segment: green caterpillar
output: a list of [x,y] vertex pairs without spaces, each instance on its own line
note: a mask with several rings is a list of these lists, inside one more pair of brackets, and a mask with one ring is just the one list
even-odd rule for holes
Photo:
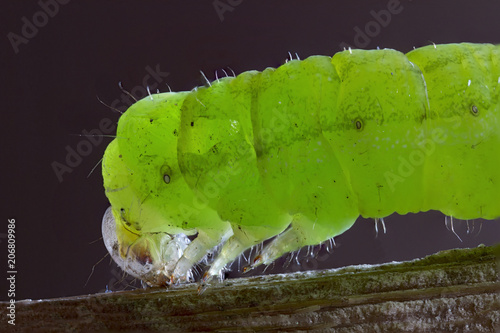
[[[219,275],[224,267],[250,247],[277,235],[255,258],[250,268],[271,262],[285,253],[323,242],[349,229],[359,216],[379,219],[391,214],[437,210],[459,219],[494,218],[500,217],[500,45],[465,43],[427,46],[404,54],[394,50],[347,50],[331,56],[313,56],[303,60],[292,60],[276,69],[245,72],[235,77],[226,77],[189,92],[154,94],[133,104],[120,118],[116,137],[107,147],[103,160],[104,187],[111,205],[103,220],[104,241],[111,255],[124,270],[151,285],[163,285],[191,279],[191,268],[206,257],[214,247],[223,244],[203,280]],[[197,235],[191,243],[188,235]]]

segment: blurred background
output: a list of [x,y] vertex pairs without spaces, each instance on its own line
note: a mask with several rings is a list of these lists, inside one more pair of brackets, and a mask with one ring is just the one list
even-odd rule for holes
[[[247,70],[261,70],[283,64],[291,51],[303,59],[311,55],[332,55],[349,45],[355,48],[393,48],[404,52],[433,43],[472,42],[500,43],[500,2],[451,0],[323,1],[273,1],[227,0],[191,1],[97,1],[43,0],[39,1],[3,1],[0,22],[1,40],[0,55],[2,107],[2,180],[2,222],[0,226],[0,275],[7,275],[7,220],[15,218],[16,252],[16,300],[62,297],[130,288],[119,269],[108,258],[101,238],[101,220],[108,203],[104,193],[99,162],[110,139],[85,134],[113,135],[119,115],[100,103],[97,99],[124,111],[132,102],[118,87],[119,82],[138,99],[145,96],[147,84],[154,90],[168,91],[167,83],[174,91],[188,90],[205,83],[199,71],[214,79],[216,70],[232,68],[237,74]],[[336,247],[328,252],[324,247],[314,258],[303,258],[304,250],[284,268],[284,259],[267,269],[266,274],[311,269],[324,269],[356,264],[369,264],[414,259],[445,249],[500,243],[500,221],[454,222],[454,229],[463,242],[445,226],[443,214],[431,213],[391,217],[385,219],[387,233],[375,232],[373,220],[359,219],[353,228],[336,238]],[[1,278],[0,300],[8,300],[6,278]],[[236,265],[227,277],[238,276]]]

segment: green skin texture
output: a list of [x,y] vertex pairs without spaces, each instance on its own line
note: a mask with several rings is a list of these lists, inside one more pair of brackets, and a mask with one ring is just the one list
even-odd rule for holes
[[[174,280],[181,279],[215,245],[225,242],[205,278],[213,277],[246,249],[279,234],[258,256],[254,265],[271,262],[284,253],[309,245],[318,244],[349,229],[359,216],[380,219],[391,214],[437,210],[459,219],[496,218],[500,216],[500,154],[495,153],[500,145],[500,46],[464,43],[426,46],[404,54],[394,50],[346,50],[332,56],[313,56],[302,61],[292,60],[276,69],[268,68],[262,72],[251,71],[212,82],[210,87],[202,87],[190,92],[164,93],[144,98],[133,105],[120,118],[116,137],[107,148],[103,161],[104,186],[113,210],[122,256],[126,258],[128,248],[146,233],[199,234],[188,247],[173,272],[162,272]],[[169,258],[152,258],[157,262]]]

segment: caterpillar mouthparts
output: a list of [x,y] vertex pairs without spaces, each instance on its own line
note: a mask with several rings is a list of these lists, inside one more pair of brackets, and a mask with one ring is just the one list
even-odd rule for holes
[[[102,222],[102,232],[105,245],[109,253],[118,266],[124,271],[133,276],[140,279],[150,286],[166,286],[171,284],[172,275],[175,267],[190,242],[189,238],[185,235],[181,233],[174,235],[162,232],[154,233],[145,233],[137,237],[133,242],[129,243],[122,242],[125,238],[118,239],[115,218],[111,206],[105,211]],[[189,271],[183,280],[188,281],[193,278]],[[124,230],[121,232],[128,232]]]

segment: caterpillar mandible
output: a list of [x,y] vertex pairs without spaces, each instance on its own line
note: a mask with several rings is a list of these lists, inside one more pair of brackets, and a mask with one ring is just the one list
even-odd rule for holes
[[425,46],[405,54],[391,49],[375,50],[346,50],[332,56],[312,56],[304,60],[292,60],[277,68],[245,72],[235,77],[224,77],[189,92],[154,94],[135,103],[119,119],[116,138],[107,146],[102,164],[105,192],[111,204],[103,219],[103,234],[106,247],[116,262],[127,272],[153,286],[192,280],[191,269],[216,246],[223,245],[204,277],[205,281],[220,274],[224,267],[249,248],[275,236],[254,259],[251,267],[270,263],[285,253],[323,242],[349,229],[358,217],[383,218],[391,214],[436,210],[460,219],[493,219],[500,216],[500,45],[463,43]]

